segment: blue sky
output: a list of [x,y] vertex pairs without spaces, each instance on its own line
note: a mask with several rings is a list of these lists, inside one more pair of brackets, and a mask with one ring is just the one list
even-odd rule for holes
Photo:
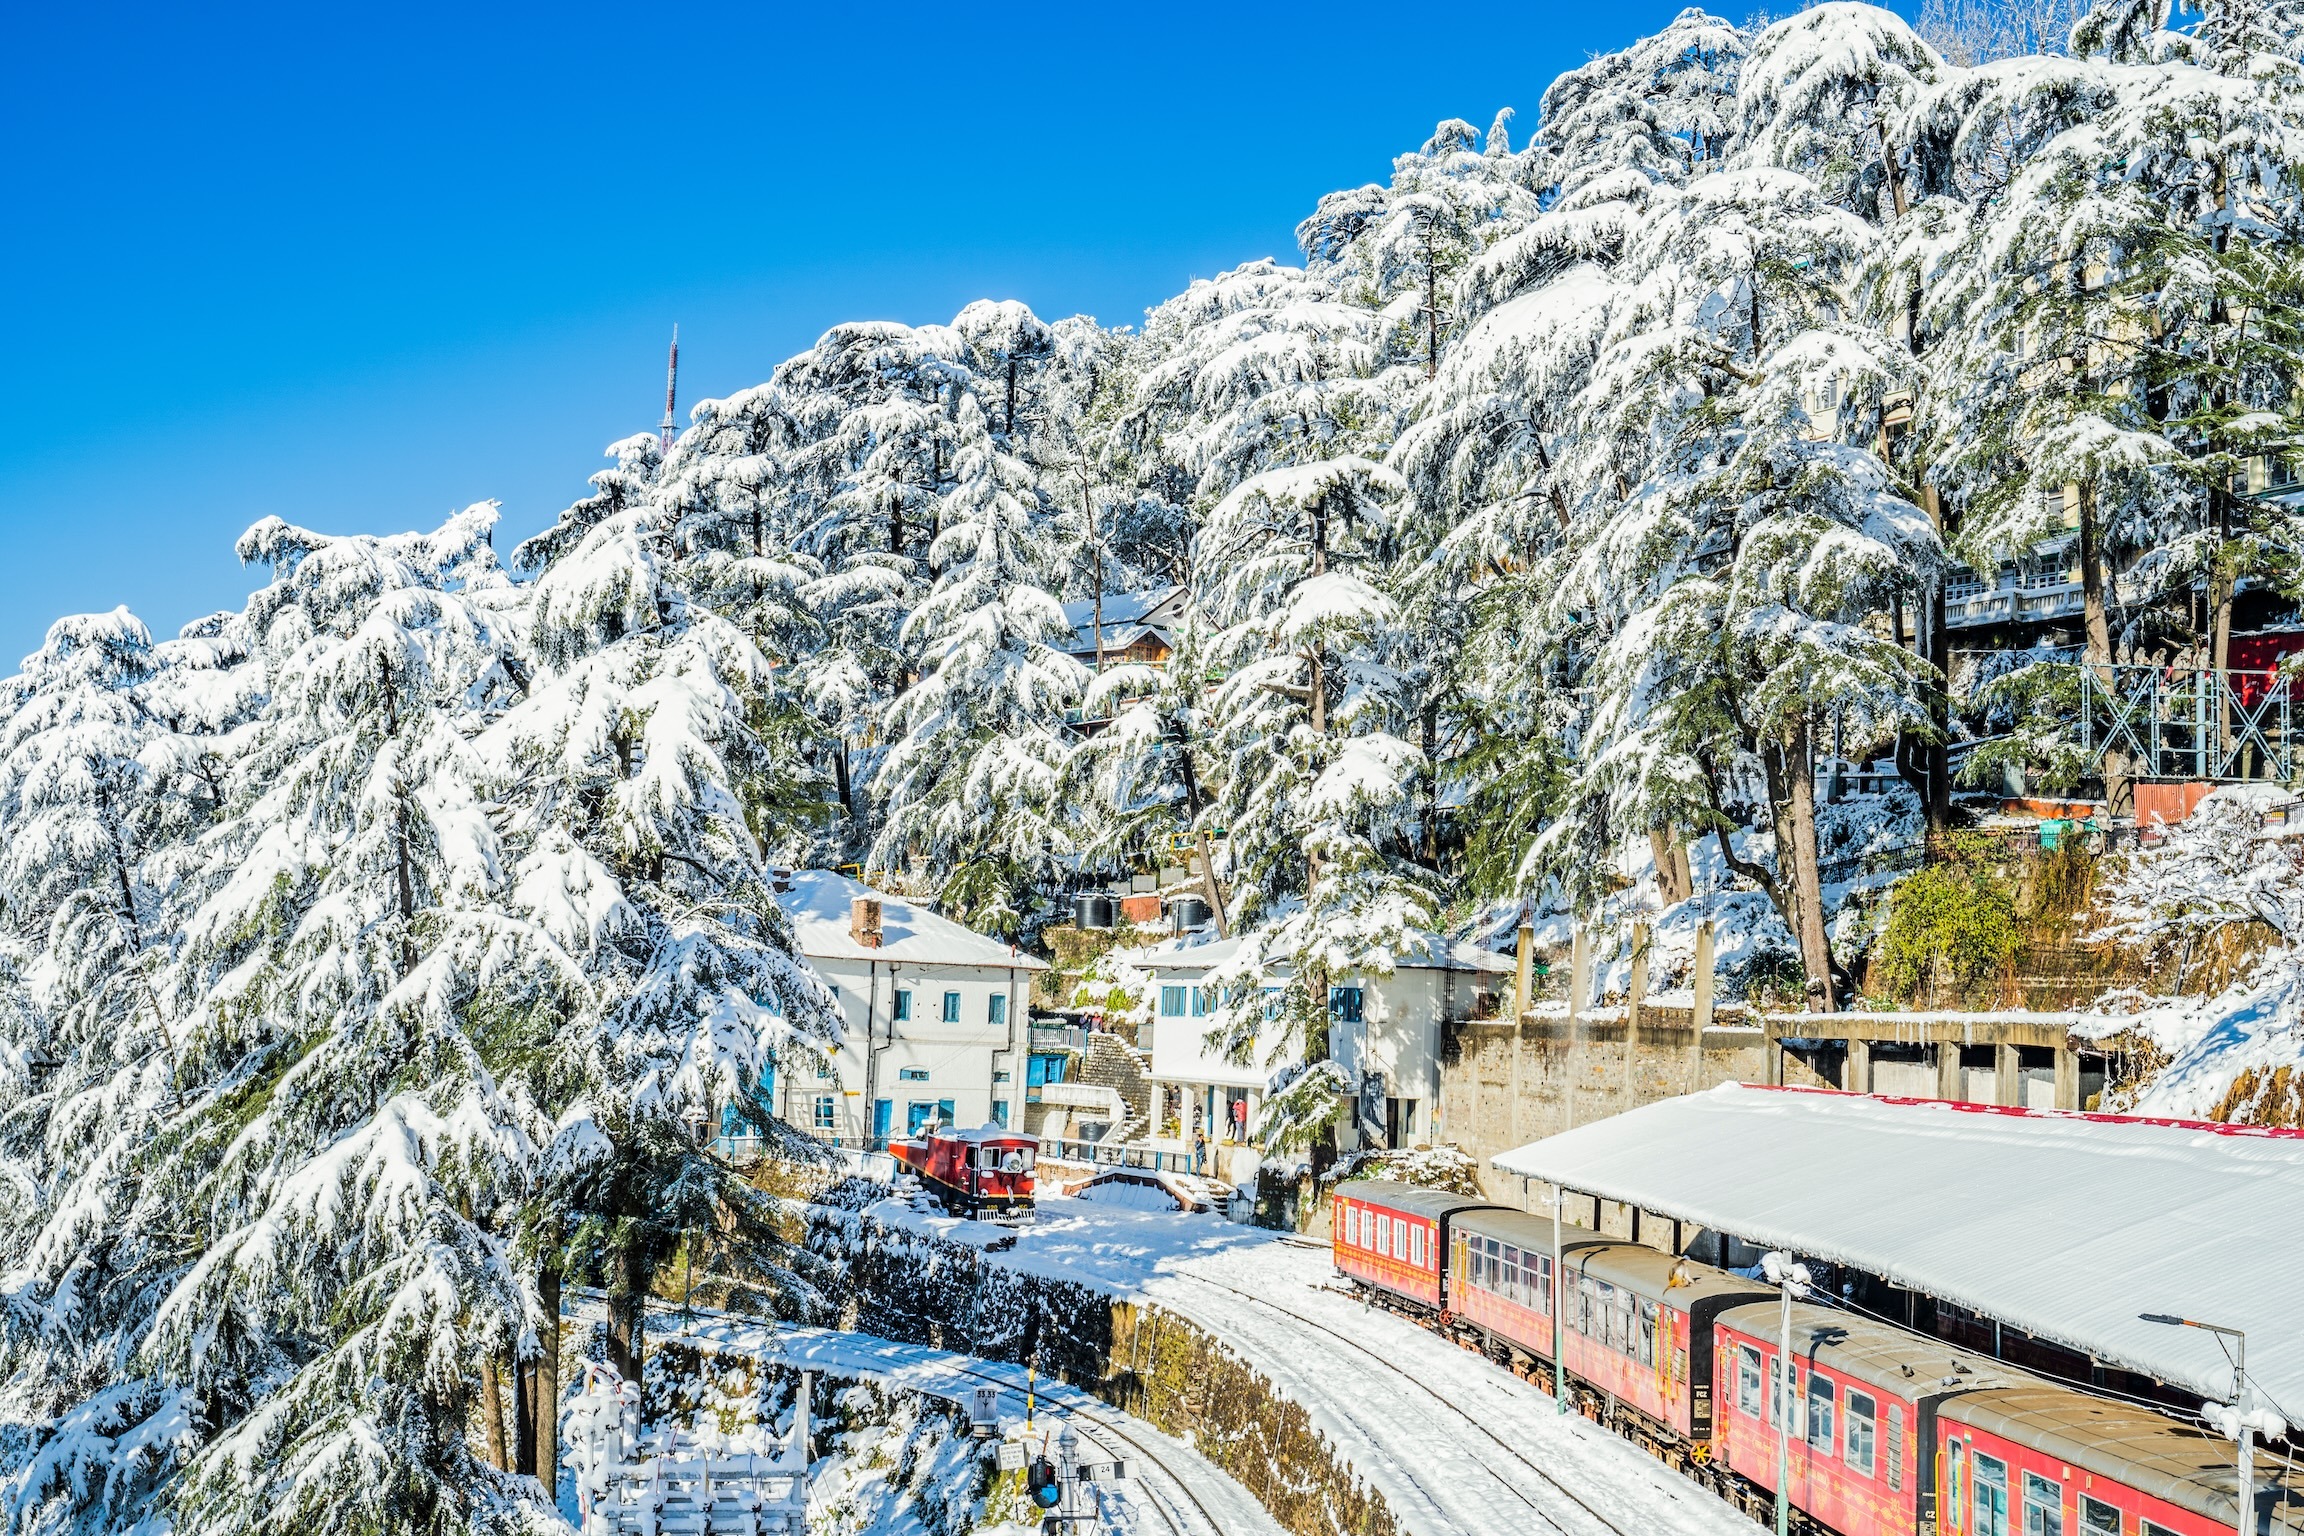
[[511,537],[541,526],[581,490],[607,441],[657,421],[669,327],[682,325],[683,404],[751,384],[838,319],[943,320],[973,297],[1021,298],[1041,313],[1130,321],[1190,280],[1262,254],[1293,258],[1292,228],[1325,190],[1377,179],[1445,115],[1485,125],[1501,105],[1518,107],[1523,138],[1559,70],[1662,24],[1678,4],[1494,6],[1450,15],[1393,0],[1384,5],[715,7],[44,6],[14,12],[0,110],[14,176],[0,207],[0,392],[16,443],[0,491],[0,672],[33,647],[55,615],[128,603],[159,633],[244,597],[251,579],[230,553],[237,532],[267,513],[333,532],[411,528],[478,499],[500,499]]

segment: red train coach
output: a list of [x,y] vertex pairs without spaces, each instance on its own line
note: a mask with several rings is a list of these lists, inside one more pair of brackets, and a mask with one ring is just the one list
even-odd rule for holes
[[947,1208],[968,1217],[988,1211],[998,1216],[1024,1216],[1033,1211],[1038,1138],[991,1125],[970,1131],[941,1126],[922,1138],[890,1141],[888,1151],[903,1168],[919,1177]]
[[1772,1294],[1751,1281],[1644,1246],[1618,1243],[1571,1252],[1565,1260],[1564,1368],[1591,1412],[1647,1442],[1651,1451],[1676,1465],[1707,1454],[1714,1428],[1714,1319],[1722,1312]]
[[[1453,1219],[1448,1307],[1459,1324],[1476,1330],[1491,1354],[1526,1374],[1526,1364],[1553,1362],[1553,1277],[1555,1230],[1550,1218],[1502,1207],[1464,1212]],[[1563,1223],[1558,1230],[1559,1251],[1564,1254],[1617,1241],[1584,1227]]]
[[[2142,1408],[2041,1382],[1962,1395],[1945,1404],[1938,1421],[1939,1536],[2208,1536],[2234,1531],[2239,1522],[2236,1450],[2231,1442]],[[2255,1510],[2246,1528],[2266,1536],[2304,1534],[2304,1477],[2260,1454],[2255,1473]]]
[[[1936,1421],[1940,1405],[1959,1393],[2030,1378],[1986,1357],[1859,1315],[1797,1303],[1792,1310],[1793,1365],[1790,1383],[1789,1483],[1791,1503],[1831,1530],[1874,1536],[1914,1536],[1933,1527]],[[1780,1300],[1725,1310],[1716,1320],[1714,1460],[1771,1500],[1778,1481],[1779,1433],[1785,1410],[1778,1376],[1782,1317]]]
[[1437,1312],[1445,1307],[1450,1221],[1463,1212],[1490,1209],[1490,1203],[1388,1180],[1351,1180],[1337,1186],[1332,1208],[1334,1261],[1339,1273]]

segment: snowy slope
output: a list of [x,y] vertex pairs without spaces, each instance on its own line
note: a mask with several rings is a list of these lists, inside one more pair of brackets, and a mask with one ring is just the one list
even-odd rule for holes
[[[996,1262],[1101,1287],[1184,1315],[1235,1350],[1309,1411],[1352,1468],[1381,1493],[1405,1529],[1426,1536],[1544,1530],[1595,1536],[1750,1531],[1749,1523],[1713,1497],[1578,1416],[1560,1416],[1552,1399],[1491,1364],[1389,1313],[1366,1306],[1339,1288],[1326,1247],[1210,1218],[1135,1213],[1053,1197],[1041,1202],[1039,1219]],[[983,1245],[1010,1229],[918,1213],[892,1200],[872,1208],[873,1218]]]

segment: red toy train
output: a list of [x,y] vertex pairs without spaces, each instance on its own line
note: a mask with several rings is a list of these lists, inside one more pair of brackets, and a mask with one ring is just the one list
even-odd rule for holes
[[[1763,1521],[1771,1516],[1780,1442],[1789,1440],[1789,1513],[1801,1536],[2222,1536],[2241,1523],[2232,1443],[2138,1404],[2107,1398],[1866,1315],[1803,1303],[1792,1307],[1793,1361],[1788,1383],[1779,1361],[1782,1314],[1778,1293],[1739,1274],[1539,1216],[1383,1180],[1344,1182],[1335,1195],[1334,1263],[1363,1292],[1550,1388],[1563,1373],[1570,1402]],[[2263,1536],[2304,1536],[2304,1478],[2268,1455],[2256,1471],[2247,1529]]]
[[989,1124],[973,1131],[940,1126],[917,1138],[890,1141],[888,1151],[903,1168],[917,1176],[948,1210],[971,1217],[986,1213],[1012,1219],[1030,1215],[1033,1209],[1038,1138]]

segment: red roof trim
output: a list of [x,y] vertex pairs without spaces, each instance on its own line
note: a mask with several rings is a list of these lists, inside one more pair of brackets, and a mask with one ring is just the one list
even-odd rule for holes
[[1858,1094],[1839,1089],[1801,1085],[1742,1084],[1755,1091],[1871,1099],[1882,1103],[1912,1106],[1929,1106],[1969,1113],[2084,1122],[2124,1126],[2149,1126],[2239,1137],[2279,1139],[2304,1139],[2304,1128],[2268,1127],[2168,1117],[2130,1116],[2074,1110],[2045,1110],[2019,1106],[2005,1106],[1904,1096]]

